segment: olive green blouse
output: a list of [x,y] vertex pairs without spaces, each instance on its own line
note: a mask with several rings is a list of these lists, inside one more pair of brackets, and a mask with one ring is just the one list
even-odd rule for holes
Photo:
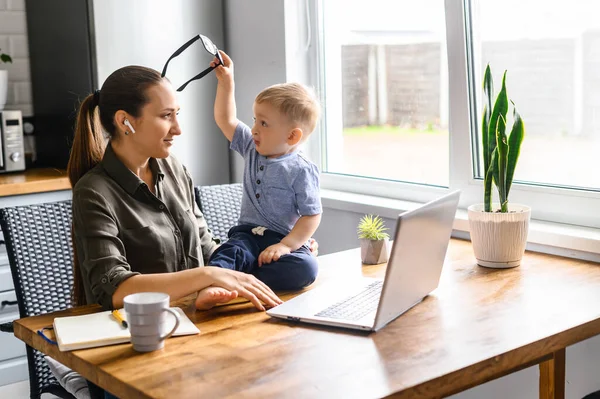
[[186,169],[172,156],[165,159],[150,159],[150,167],[155,178],[155,196],[145,183],[119,160],[109,143],[101,163],[84,175],[73,188],[73,221],[76,247],[87,303],[98,303],[107,309],[112,308],[112,296],[119,284],[126,279],[137,274],[174,272],[204,265],[217,245],[210,232],[203,216],[195,202],[192,179]]

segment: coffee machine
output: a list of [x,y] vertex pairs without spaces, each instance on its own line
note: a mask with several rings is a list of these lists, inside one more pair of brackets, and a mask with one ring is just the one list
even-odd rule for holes
[[0,112],[0,173],[12,172],[25,170],[24,142],[23,137],[23,124],[21,111],[15,110],[4,110]]

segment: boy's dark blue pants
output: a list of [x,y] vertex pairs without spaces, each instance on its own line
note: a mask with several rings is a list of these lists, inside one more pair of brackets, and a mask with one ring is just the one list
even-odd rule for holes
[[260,280],[266,284],[273,290],[287,291],[300,289],[309,285],[316,279],[318,271],[318,263],[315,257],[311,255],[310,249],[304,245],[292,253],[282,256],[279,260],[258,267],[258,257],[263,250],[272,245],[278,243],[285,237],[281,234],[270,230],[265,230],[263,236],[253,234],[251,230],[257,226],[250,225],[239,225],[230,229],[227,241],[215,250],[207,265],[231,269],[255,275]]

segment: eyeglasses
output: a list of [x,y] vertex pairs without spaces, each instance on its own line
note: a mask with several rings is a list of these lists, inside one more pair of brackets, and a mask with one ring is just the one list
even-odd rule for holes
[[[207,52],[218,58],[220,64],[218,65],[223,65],[223,60],[219,51],[216,45],[207,37],[201,34],[199,34],[187,42],[183,45],[171,55],[165,64],[162,72],[160,77],[165,77],[168,65],[170,61],[174,58],[178,56],[190,46],[198,40],[201,39],[203,45]],[[214,67],[209,67],[183,84],[176,91],[181,92],[191,82],[202,78],[212,71],[216,66]]]

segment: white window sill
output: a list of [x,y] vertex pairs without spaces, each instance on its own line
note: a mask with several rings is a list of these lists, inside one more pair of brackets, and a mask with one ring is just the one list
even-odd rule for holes
[[[600,230],[592,228],[536,220],[532,219],[529,228],[527,250],[546,253],[573,258],[600,262]],[[420,203],[338,191],[321,189],[322,205],[327,208],[364,214],[375,214],[388,218],[395,219],[401,212],[419,207]],[[457,238],[470,239],[467,213],[466,209],[459,209],[456,214],[452,235]]]

